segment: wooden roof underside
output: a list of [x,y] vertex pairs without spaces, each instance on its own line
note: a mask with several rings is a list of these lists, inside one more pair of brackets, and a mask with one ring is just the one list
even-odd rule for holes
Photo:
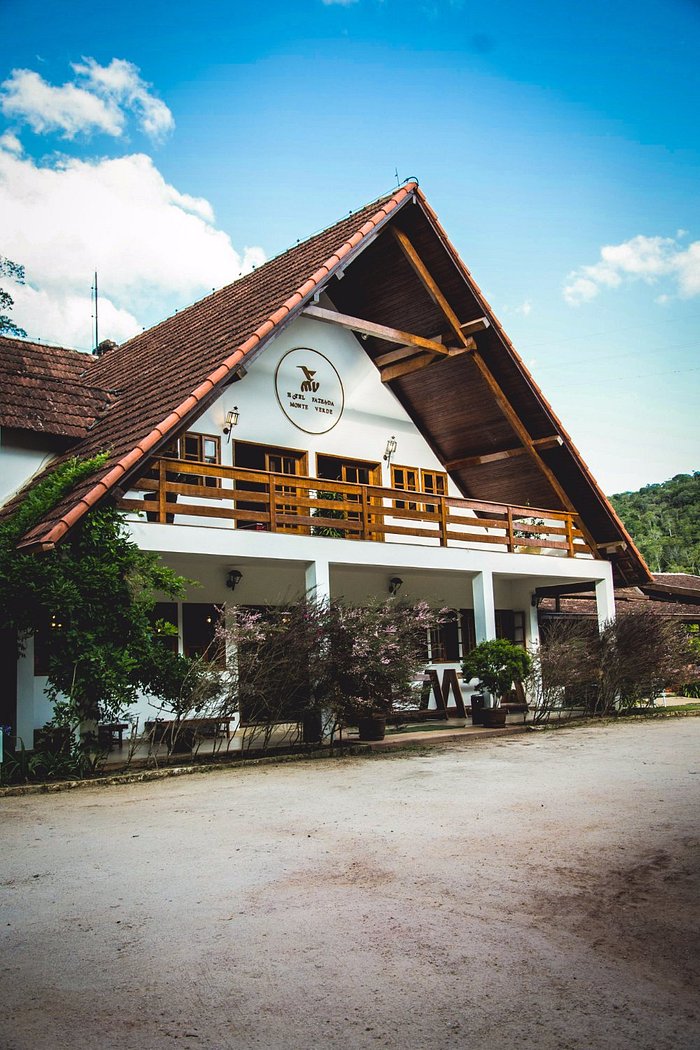
[[[466,498],[578,511],[594,542],[618,547],[610,550],[619,582],[641,582],[649,578],[645,565],[611,506],[591,476],[570,439],[529,374],[465,267],[456,257],[429,209],[420,204],[407,204],[393,217],[391,225],[402,230],[461,324],[486,316],[491,325],[471,335],[477,349],[449,357],[439,356],[420,369],[387,382]],[[445,315],[415,271],[389,227],[325,288],[339,312],[454,345],[456,340]],[[367,353],[375,361],[401,345],[369,335],[362,339]],[[494,391],[494,382],[512,412],[504,411]]]

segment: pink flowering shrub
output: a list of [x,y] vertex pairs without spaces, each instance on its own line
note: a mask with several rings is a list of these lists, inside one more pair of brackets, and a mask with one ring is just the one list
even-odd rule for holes
[[339,721],[349,721],[373,712],[386,714],[397,706],[408,706],[412,683],[427,659],[427,631],[440,621],[440,616],[423,601],[413,604],[388,599],[359,606],[350,606],[338,601],[332,601],[325,607],[324,618],[326,640],[320,663],[319,692],[322,703],[335,711]]
[[310,710],[331,710],[337,722],[347,722],[370,712],[388,713],[394,706],[409,703],[412,682],[423,667],[427,656],[427,632],[443,618],[424,602],[411,604],[392,598],[358,607],[336,600],[326,602],[304,599],[287,606],[262,610],[239,607],[229,617],[228,625],[220,629],[230,651],[237,653],[229,668],[229,704],[240,711],[243,722],[254,723],[294,720]]

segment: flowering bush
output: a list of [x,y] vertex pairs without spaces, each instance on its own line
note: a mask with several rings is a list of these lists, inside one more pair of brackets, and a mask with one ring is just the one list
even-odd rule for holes
[[337,600],[326,602],[304,599],[287,606],[267,609],[238,608],[220,632],[237,655],[228,670],[230,708],[239,709],[244,723],[259,724],[297,720],[307,711],[329,710],[338,724],[373,712],[386,713],[403,700],[408,701],[413,680],[426,661],[427,631],[442,619],[424,601],[412,605],[393,598],[356,607]]
[[334,600],[326,608],[324,616],[327,642],[322,661],[322,691],[325,701],[336,713],[339,720],[344,721],[374,712],[386,714],[403,701],[408,701],[412,682],[425,662],[427,654],[427,631],[441,620],[441,615],[430,609],[426,602],[411,604],[390,599],[355,608]]

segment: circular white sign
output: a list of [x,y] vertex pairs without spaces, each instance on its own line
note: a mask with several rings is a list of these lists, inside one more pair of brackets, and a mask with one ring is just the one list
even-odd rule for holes
[[307,433],[320,434],[330,431],[340,420],[344,405],[344,391],[338,372],[329,360],[317,351],[301,347],[288,351],[279,362],[275,375],[275,384],[277,399],[284,414],[297,428]]

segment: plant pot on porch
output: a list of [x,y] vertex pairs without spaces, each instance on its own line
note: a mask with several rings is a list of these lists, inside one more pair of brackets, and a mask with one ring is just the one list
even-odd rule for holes
[[314,710],[304,711],[302,718],[302,739],[304,744],[320,744],[323,736],[323,721],[321,711]]
[[471,720],[473,725],[483,725],[483,716],[485,700],[483,693],[473,693],[471,699]]
[[482,719],[481,724],[486,728],[503,728],[506,724],[506,709],[502,707],[494,707],[490,708],[484,708],[481,713]]
[[358,717],[357,722],[359,733],[359,739],[363,741],[376,741],[384,739],[386,730],[386,715],[371,714],[364,716]]

